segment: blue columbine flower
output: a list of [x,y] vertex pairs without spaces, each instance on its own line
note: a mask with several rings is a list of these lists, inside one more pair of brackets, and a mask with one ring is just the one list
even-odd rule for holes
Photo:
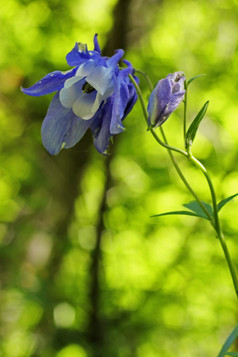
[[75,145],[82,137],[89,127],[92,132],[96,149],[101,153],[105,154],[109,145],[112,136],[121,132],[124,130],[122,122],[132,108],[136,101],[137,97],[134,87],[130,81],[128,75],[134,73],[132,66],[127,60],[122,61],[127,66],[120,70],[118,64],[125,52],[120,49],[111,57],[102,57],[96,34],[94,37],[94,51],[88,51],[86,44],[76,43],[72,51],[67,54],[66,59],[68,64],[75,67],[67,72],[55,71],[47,75],[30,88],[22,88],[23,93],[33,96],[39,96],[51,93],[57,91],[49,107],[41,129],[43,144],[50,154],[57,154],[61,148],[69,148]]
[[165,78],[160,80],[157,84],[150,97],[148,107],[147,109],[149,114],[148,120],[150,125],[154,127],[160,126],[167,120],[170,115],[178,106],[184,98],[185,91],[184,86],[185,76],[180,72],[176,72],[171,74],[170,74]]

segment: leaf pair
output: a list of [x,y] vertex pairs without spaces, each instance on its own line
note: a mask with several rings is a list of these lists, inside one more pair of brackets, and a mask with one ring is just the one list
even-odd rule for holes
[[[184,210],[176,211],[172,211],[159,214],[151,216],[152,217],[156,217],[170,215],[186,215],[193,216],[209,220],[209,218],[197,201],[192,201],[188,203],[183,205],[185,207],[189,209],[191,211]],[[235,194],[230,196],[226,198],[219,202],[217,206],[218,210],[218,213],[221,209],[221,208],[238,195],[238,193]],[[213,209],[211,205],[208,203],[201,201],[202,204],[205,208],[211,217],[214,217],[213,213]]]

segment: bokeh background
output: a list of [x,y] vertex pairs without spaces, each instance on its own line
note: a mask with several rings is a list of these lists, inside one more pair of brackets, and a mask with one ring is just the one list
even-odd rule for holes
[[[126,48],[126,57],[136,67],[150,75],[154,84],[169,73],[179,70],[184,71],[188,78],[198,74],[207,74],[190,85],[188,113],[191,121],[207,99],[211,101],[194,146],[194,153],[207,167],[214,181],[219,200],[238,192],[238,21],[238,1],[234,0],[64,0],[1,0],[0,13],[0,355],[4,357],[173,357],[216,356],[226,338],[237,322],[238,312],[237,303],[230,276],[220,247],[209,224],[196,218],[178,217],[150,218],[152,214],[182,209],[182,204],[192,200],[170,163],[167,152],[156,143],[146,128],[139,103],[125,121],[126,131],[115,138],[109,157],[100,156],[93,146],[90,132],[75,147],[52,157],[46,152],[41,143],[40,128],[52,95],[36,98],[21,94],[20,86],[30,86],[50,71],[69,69],[64,57],[78,41],[85,43],[91,48],[94,34],[99,33],[99,41],[106,55],[112,55],[116,48]],[[222,224],[234,262],[238,264],[237,227],[238,200],[234,200],[221,211]],[[182,110],[182,104],[163,126],[171,144],[182,147]],[[204,201],[210,200],[206,183],[200,173],[181,158],[177,158],[191,184]],[[142,78],[141,85],[145,98],[150,94]]]

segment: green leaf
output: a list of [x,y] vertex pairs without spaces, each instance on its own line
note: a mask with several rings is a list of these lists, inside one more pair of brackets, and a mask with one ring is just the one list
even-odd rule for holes
[[235,197],[238,196],[238,193],[235,194],[231,196],[228,196],[230,197],[224,199],[218,203],[218,211],[220,211],[223,206]]
[[170,215],[186,215],[193,216],[201,218],[205,218],[204,217],[200,215],[193,212],[187,211],[170,211],[172,212],[168,212],[155,215],[151,216],[152,217],[156,217]]
[[191,146],[193,142],[198,129],[200,123],[204,117],[206,113],[208,107],[209,101],[207,101],[197,115],[191,124],[186,134],[185,142],[186,146],[187,147]]
[[238,335],[238,325],[236,325],[236,326],[228,337],[223,346],[218,356],[216,357],[223,357],[228,354],[229,355],[228,353],[232,353],[230,352],[227,353],[228,350],[233,343],[237,337]]
[[[188,203],[183,205],[185,207],[196,213],[196,215],[202,218],[204,218],[208,220],[208,218],[207,216],[200,206],[197,201],[192,201]],[[211,205],[205,202],[201,201],[202,203],[205,207],[210,215],[211,216],[213,216],[213,210]]]
[[236,357],[234,356],[238,357],[238,352],[228,352],[227,351],[226,356],[233,356]]
[[206,75],[207,74],[201,74],[197,75],[191,78],[187,81],[187,87],[196,79]]

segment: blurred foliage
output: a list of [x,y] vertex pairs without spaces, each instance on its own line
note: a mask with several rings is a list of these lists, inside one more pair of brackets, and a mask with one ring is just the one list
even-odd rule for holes
[[[153,214],[180,209],[183,203],[192,199],[183,186],[170,164],[166,151],[159,147],[147,131],[138,103],[125,122],[126,131],[117,138],[109,163],[110,185],[107,189],[105,205],[101,205],[107,180],[106,158],[99,155],[92,146],[90,135],[74,148],[60,153],[58,157],[50,157],[41,145],[40,130],[51,96],[39,98],[27,97],[20,92],[19,85],[29,86],[47,73],[57,69],[68,70],[64,56],[70,51],[76,41],[86,42],[91,47],[94,33],[99,33],[100,44],[104,46],[113,24],[112,16],[115,0],[68,1],[50,0],[9,0],[1,2],[0,57],[0,163],[0,355],[7,357],[52,357],[85,357],[92,356],[129,357],[216,356],[223,342],[237,322],[237,303],[228,270],[219,245],[208,223],[188,217],[149,218]],[[206,100],[210,100],[209,108],[194,144],[194,151],[211,172],[218,194],[218,200],[237,192],[238,120],[238,81],[238,45],[237,30],[238,2],[234,0],[184,1],[132,0],[130,7],[130,21],[127,35],[128,49],[126,57],[137,67],[148,73],[155,83],[170,72],[181,70],[189,77],[202,73],[207,75],[195,81],[190,87],[188,112],[191,121]],[[238,250],[236,242],[238,200],[234,200],[222,210],[222,224],[235,264],[238,264]],[[101,238],[98,305],[93,306],[90,296],[91,264],[99,233]],[[182,146],[182,105],[164,125],[170,143]],[[180,158],[178,159],[191,183],[204,200],[209,200],[207,186],[199,172]],[[101,345],[97,353],[89,332],[90,315],[96,307]],[[146,99],[149,93],[142,78],[141,85]],[[99,232],[100,218],[103,222],[103,231]]]

